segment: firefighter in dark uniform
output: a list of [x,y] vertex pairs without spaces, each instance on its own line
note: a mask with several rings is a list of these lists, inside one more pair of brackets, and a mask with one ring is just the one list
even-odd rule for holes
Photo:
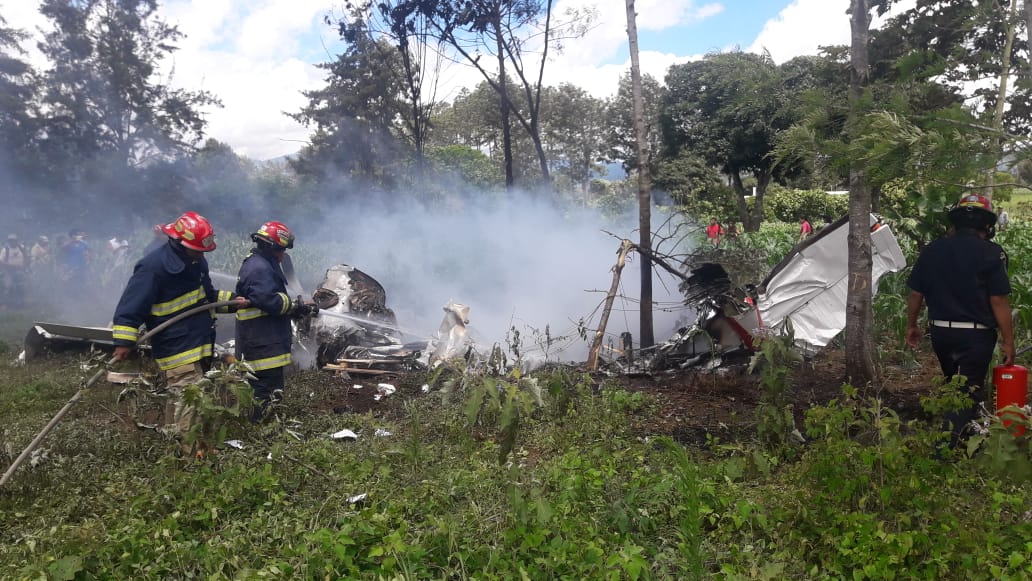
[[[208,265],[203,253],[215,250],[215,234],[208,220],[194,212],[186,212],[173,223],[163,227],[168,241],[142,258],[136,265],[117,305],[113,319],[114,358],[118,360],[126,359],[135,347],[141,325],[151,329],[187,310],[202,304],[235,299],[239,302],[233,308],[247,306],[246,300],[237,298],[227,291],[216,291],[211,283]],[[191,427],[193,412],[182,400],[182,388],[200,381],[211,362],[215,337],[213,312],[201,311],[175,323],[151,339],[152,353],[162,373],[164,384],[174,399],[166,407],[166,423],[181,438]],[[205,443],[187,444],[183,442],[184,452],[203,451]],[[219,312],[230,312],[230,307],[219,307]]]
[[994,233],[996,218],[988,198],[971,193],[962,197],[948,215],[952,228],[947,236],[932,242],[922,251],[909,277],[907,342],[913,348],[919,345],[923,333],[916,324],[923,303],[927,302],[929,328],[932,346],[947,380],[958,374],[964,376],[972,402],[970,408],[946,415],[952,431],[951,445],[956,446],[967,434],[971,421],[977,418],[979,403],[986,397],[983,389],[999,334],[1004,365],[1014,364],[1015,352],[1011,311],[1009,300],[1010,286],[1007,273],[1007,256],[1002,247],[990,241]]
[[236,293],[248,299],[251,307],[236,311],[236,336],[237,357],[253,369],[253,379],[249,380],[259,404],[251,419],[257,423],[265,414],[270,404],[279,401],[285,386],[284,368],[292,363],[291,350],[292,338],[291,319],[315,315],[319,310],[314,304],[305,302],[298,297],[291,299],[286,292],[286,278],[280,264],[287,250],[293,247],[294,236],[282,222],[271,221],[264,223],[251,237],[256,245],[243,262],[238,274]]

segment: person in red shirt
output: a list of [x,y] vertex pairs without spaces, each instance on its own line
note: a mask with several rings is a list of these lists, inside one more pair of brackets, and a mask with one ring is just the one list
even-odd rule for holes
[[813,233],[813,229],[811,224],[804,218],[800,218],[799,222],[800,226],[798,241],[801,241],[808,237]]
[[708,239],[713,246],[719,246],[725,233],[724,229],[715,218],[711,218],[710,223],[706,230]]

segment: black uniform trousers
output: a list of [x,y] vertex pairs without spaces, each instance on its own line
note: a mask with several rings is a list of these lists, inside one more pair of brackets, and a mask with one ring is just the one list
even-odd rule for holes
[[285,366],[251,372],[255,379],[250,379],[249,382],[253,390],[253,394],[258,403],[252,412],[251,421],[256,422],[262,420],[271,403],[277,403],[285,386]]
[[979,403],[985,400],[987,393],[985,388],[986,380],[997,340],[997,333],[995,329],[963,329],[932,326],[930,330],[932,347],[939,361],[943,373],[947,380],[957,375],[965,376],[971,404],[968,408],[947,414],[944,420],[949,423],[952,434],[951,445],[955,446],[969,434],[969,424],[978,417]]

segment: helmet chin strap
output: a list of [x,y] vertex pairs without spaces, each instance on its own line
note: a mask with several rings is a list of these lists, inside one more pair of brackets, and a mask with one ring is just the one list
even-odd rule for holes
[[256,245],[256,250],[261,254],[274,258],[278,251],[284,251],[277,246],[266,241],[255,235],[251,235]]

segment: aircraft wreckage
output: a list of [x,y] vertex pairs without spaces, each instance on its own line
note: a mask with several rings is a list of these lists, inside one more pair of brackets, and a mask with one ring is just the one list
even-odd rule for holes
[[[588,366],[612,373],[646,373],[688,367],[716,367],[755,350],[758,338],[783,332],[791,325],[797,347],[804,353],[814,353],[828,344],[844,328],[847,287],[847,246],[848,222],[843,217],[796,246],[759,284],[733,288],[725,268],[714,262],[692,265],[686,274],[679,272],[686,304],[695,308],[696,321],[679,329],[669,340],[649,349],[634,351],[629,337],[624,337],[624,348],[610,349],[616,356],[601,357],[596,343]],[[373,277],[353,266],[341,264],[330,267],[311,298],[320,308],[318,316],[297,322],[294,356],[297,365],[360,375],[377,375],[431,367],[449,359],[477,352],[466,332],[470,307],[450,301],[444,308],[444,316],[438,331],[428,340],[405,344],[394,313],[387,305],[386,291]],[[111,329],[41,322],[35,324],[26,337],[22,359],[31,359],[52,351],[90,346],[112,348]],[[905,258],[891,229],[872,214],[871,225],[874,291],[881,276],[905,268]],[[216,352],[225,356],[233,352],[230,325],[220,334]],[[291,293],[303,294],[289,264],[284,264]],[[604,321],[598,336],[604,332]]]
[[[739,355],[747,355],[754,351],[760,338],[785,333],[790,326],[796,347],[805,355],[814,354],[833,340],[845,328],[848,275],[847,255],[848,218],[843,217],[800,243],[778,263],[759,284],[733,288],[725,268],[718,263],[702,263],[691,268],[681,287],[687,304],[695,306],[697,314],[696,323],[680,328],[668,341],[637,354],[625,353],[600,365],[605,369],[625,373],[645,372],[697,366],[717,367]],[[872,214],[870,220],[872,244],[872,292],[876,294],[879,280],[886,274],[899,271],[906,266],[906,259],[891,228]]]

